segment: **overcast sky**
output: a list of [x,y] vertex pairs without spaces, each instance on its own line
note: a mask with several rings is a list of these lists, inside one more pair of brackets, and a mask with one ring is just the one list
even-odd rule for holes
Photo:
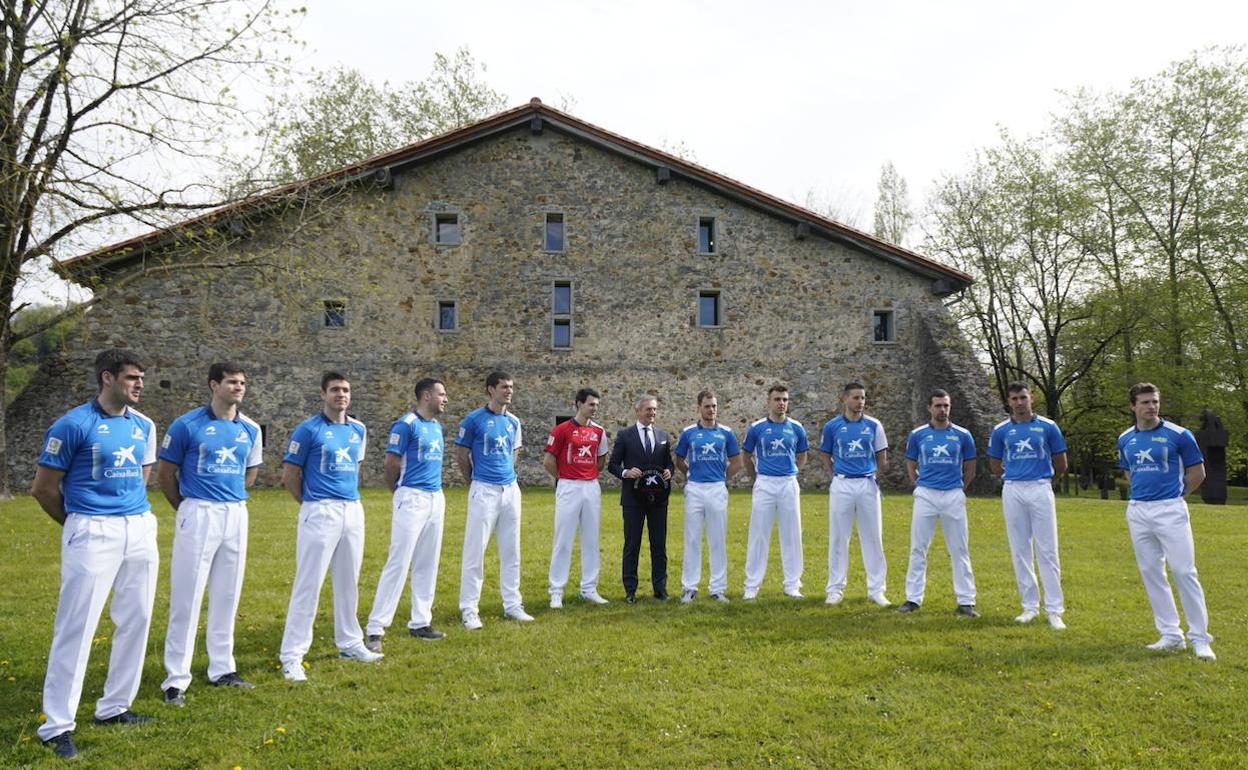
[[920,210],[933,178],[964,169],[973,150],[994,142],[1002,125],[1020,136],[1040,130],[1062,103],[1061,92],[1085,86],[1100,90],[1126,87],[1132,78],[1149,76],[1199,47],[1248,43],[1248,2],[1131,2],[919,2],[646,0],[464,0],[436,3],[407,0],[310,0],[298,33],[308,44],[300,59],[303,68],[348,65],[379,81],[418,80],[428,75],[434,53],[465,47],[488,68],[483,79],[516,106],[537,95],[553,107],[570,98],[575,116],[656,147],[686,146],[698,163],[781,197],[803,204],[809,191],[858,216],[857,225],[869,229],[880,166],[890,159],[909,183],[913,208]]

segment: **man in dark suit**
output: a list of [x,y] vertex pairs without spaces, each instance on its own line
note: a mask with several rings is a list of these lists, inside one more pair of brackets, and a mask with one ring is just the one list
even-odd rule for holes
[[673,465],[669,435],[654,425],[658,410],[657,397],[643,394],[636,403],[637,422],[617,434],[608,465],[609,472],[622,480],[621,500],[625,536],[622,577],[628,603],[636,603],[637,573],[643,527],[647,521],[651,554],[651,576],[655,598],[666,601],[666,540],[668,501]]

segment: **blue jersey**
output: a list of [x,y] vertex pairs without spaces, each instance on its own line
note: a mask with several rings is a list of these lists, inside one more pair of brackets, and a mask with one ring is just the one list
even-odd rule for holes
[[908,436],[906,452],[906,458],[918,463],[917,485],[942,490],[962,488],[963,484],[963,462],[975,459],[977,455],[974,441],[969,431],[951,422],[948,427],[937,429],[928,424],[914,429]]
[[247,500],[248,494],[245,485],[245,470],[262,464],[262,449],[259,425],[239,412],[233,420],[216,417],[210,406],[203,406],[182,415],[172,423],[164,439],[159,458],[179,466],[179,489],[183,497],[226,502]]
[[302,468],[302,500],[359,500],[359,466],[365,458],[366,428],[362,422],[348,416],[345,423],[332,423],[322,410],[302,423],[292,433],[283,462]]
[[686,461],[689,469],[688,480],[692,482],[725,482],[729,458],[740,455],[739,445],[734,433],[729,429],[717,423],[713,428],[704,428],[697,422],[683,429],[675,449],[675,454]]
[[522,447],[520,419],[509,413],[497,414],[484,406],[469,413],[461,423],[455,444],[471,449],[472,479],[496,485],[504,485],[515,481],[514,452]]
[[874,476],[877,471],[876,453],[888,449],[885,433],[882,423],[878,419],[864,414],[859,420],[850,421],[843,415],[835,416],[824,425],[821,436],[820,450],[832,456],[834,474],[856,478]]
[[1180,426],[1163,420],[1155,429],[1144,431],[1133,426],[1118,436],[1119,467],[1128,470],[1130,475],[1130,499],[1145,501],[1164,500],[1183,497],[1183,474],[1186,468],[1203,463],[1203,456],[1191,432]]
[[153,421],[135,410],[126,407],[122,415],[113,416],[104,411],[95,399],[71,410],[54,422],[46,433],[38,464],[65,473],[61,484],[65,513],[96,515],[138,515],[150,510],[143,477],[143,468],[156,462],[156,433]]
[[773,422],[767,417],[751,423],[741,448],[754,454],[757,474],[767,476],[796,476],[798,472],[796,461],[796,454],[808,451],[808,438],[803,426],[795,420],[787,418],[782,422]]
[[426,420],[413,410],[395,422],[390,429],[386,452],[400,457],[401,461],[398,485],[433,492],[440,491],[442,487],[442,471],[444,452],[444,438],[441,424],[436,419]]
[[1004,420],[992,429],[986,455],[1002,462],[1004,470],[1003,479],[1007,481],[1027,481],[1053,478],[1052,455],[1067,452],[1067,447],[1062,432],[1055,422],[1042,416],[1033,415],[1032,419],[1024,423],[1019,423],[1011,419]]

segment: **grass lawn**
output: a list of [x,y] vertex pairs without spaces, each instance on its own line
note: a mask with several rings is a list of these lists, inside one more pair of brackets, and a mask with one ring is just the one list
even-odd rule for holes
[[[822,604],[826,567],[826,494],[803,496],[807,600],[794,601],[781,595],[777,542],[759,601],[740,601],[749,495],[733,493],[729,534],[730,604],[643,601],[626,606],[618,580],[621,523],[616,495],[604,496],[602,593],[613,601],[602,608],[571,599],[560,612],[545,607],[553,499],[548,488],[524,492],[523,590],[534,624],[502,620],[495,547],[488,554],[480,633],[462,630],[456,608],[466,491],[450,489],[435,625],[449,632],[443,642],[423,642],[404,635],[406,595],[386,643],[386,660],[370,665],[336,660],[326,581],[306,685],[283,681],[276,660],[293,573],[294,505],[282,492],[261,490],[252,502],[249,564],[236,637],[239,671],[258,685],[250,692],[205,687],[202,627],[187,709],[160,704],[172,512],[160,501],[162,568],[142,690],[133,708],[160,718],[148,727],[94,727],[90,719],[107,664],[111,624],[102,621],[85,686],[76,738],[87,767],[163,768],[590,767],[1030,768],[1053,767],[1190,768],[1244,767],[1248,762],[1248,609],[1248,517],[1243,506],[1192,506],[1198,554],[1219,661],[1202,664],[1189,653],[1152,654],[1142,648],[1157,637],[1129,545],[1121,502],[1063,498],[1059,515],[1069,631],[1056,633],[1041,621],[1022,627],[1011,621],[1019,608],[997,499],[971,500],[971,550],[983,618],[971,621],[954,618],[947,554],[938,533],[930,561],[927,599],[923,611],[906,617],[868,604],[855,541],[846,602],[833,608]],[[56,766],[35,735],[58,583],[59,531],[28,496],[0,504],[0,582],[9,587],[0,598],[0,767]],[[389,538],[389,495],[370,489],[365,499],[369,528],[361,587],[361,618],[367,615]],[[885,548],[891,566],[889,598],[902,601],[908,539],[909,497],[885,498]],[[669,526],[669,588],[679,593],[681,500],[676,497]],[[648,574],[648,550],[643,548],[641,574]]]

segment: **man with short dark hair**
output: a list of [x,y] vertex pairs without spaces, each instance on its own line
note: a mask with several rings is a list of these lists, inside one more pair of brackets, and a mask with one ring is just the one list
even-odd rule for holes
[[521,497],[515,466],[522,444],[521,421],[508,411],[514,394],[514,382],[510,375],[496,370],[486,377],[485,389],[489,399],[487,404],[469,413],[461,423],[456,440],[456,460],[461,473],[470,486],[462,560],[459,604],[464,628],[478,631],[482,626],[479,613],[479,603],[483,581],[484,557],[490,536],[496,533],[500,565],[500,593],[503,601],[504,617],[525,623],[535,619],[524,610],[520,588],[520,549]]
[[36,733],[57,756],[68,759],[79,756],[72,734],[94,635],[105,603],[112,590],[110,614],[115,626],[107,678],[95,711],[96,724],[140,724],[151,720],[129,710],[140,684],[159,566],[155,517],[151,514],[145,487],[157,454],[154,422],[134,409],[144,388],[144,366],[130,350],[114,349],[101,352],[94,362],[99,393],[95,399],[73,409],[55,421],[45,435],[30,494],[61,528],[61,582],[41,706],[46,717]]
[[686,474],[685,497],[684,549],[682,571],[682,604],[695,601],[701,576],[701,550],[702,534],[705,529],[710,571],[708,587],[710,599],[725,603],[729,601],[726,595],[728,582],[727,573],[726,536],[729,492],[727,483],[743,466],[738,443],[733,431],[717,421],[718,411],[717,395],[707,388],[697,395],[699,419],[681,432],[675,451],[677,469]]
[[286,624],[279,653],[284,679],[295,682],[306,681],[303,659],[310,647],[319,597],[327,570],[333,570],[334,636],[341,658],[369,663],[383,656],[366,649],[356,613],[358,604],[358,580],[364,548],[365,523],[359,492],[360,478],[359,468],[364,458],[367,436],[365,425],[346,413],[351,401],[351,385],[346,376],[338,372],[325,372],[321,382],[322,410],[295,428],[283,459],[282,484],[299,505],[296,545],[296,567]]
[[745,467],[753,482],[743,599],[755,599],[766,573],[773,520],[779,531],[784,593],[791,598],[801,599],[803,560],[801,533],[800,492],[797,476],[806,461],[809,448],[807,434],[801,423],[787,416],[790,400],[788,388],[780,383],[770,386],[767,397],[767,417],[751,423],[742,446]]
[[1198,489],[1205,479],[1203,456],[1191,432],[1160,417],[1160,390],[1152,383],[1136,383],[1128,392],[1136,422],[1118,437],[1119,466],[1127,472],[1130,484],[1130,500],[1125,514],[1140,574],[1145,586],[1160,639],[1146,647],[1151,650],[1182,650],[1185,646],[1178,612],[1166,573],[1167,563],[1175,581],[1188,623],[1187,638],[1197,659],[1216,660],[1208,630],[1208,614],[1195,563],[1194,542],[1185,497]]
[[423,378],[415,384],[416,407],[391,425],[386,448],[384,474],[386,486],[393,490],[391,536],[387,559],[379,579],[373,606],[366,629],[365,646],[373,652],[381,652],[383,635],[394,617],[410,567],[411,607],[408,629],[411,636],[428,641],[443,639],[445,634],[431,626],[444,523],[445,501],[442,488],[445,445],[442,426],[438,419],[449,403],[444,383],[436,378]]
[[1045,606],[1050,626],[1056,630],[1064,630],[1064,597],[1062,593],[1055,498],[1052,484],[1067,468],[1066,445],[1063,434],[1054,421],[1033,413],[1030,389],[1024,383],[1016,382],[1006,386],[1011,416],[994,427],[990,437],[987,453],[992,473],[1004,479],[1002,499],[1006,530],[1023,612],[1014,620],[1027,624],[1039,616],[1040,590],[1033,567],[1033,548],[1043,584]]
[[620,498],[624,530],[621,574],[626,603],[634,604],[639,583],[638,568],[643,528],[648,532],[651,562],[651,581],[654,597],[662,602],[669,598],[666,588],[667,570],[666,540],[670,483],[673,468],[668,435],[655,425],[659,408],[657,396],[643,393],[635,402],[636,423],[617,432],[608,465],[609,471],[622,481]]
[[593,388],[582,388],[574,396],[575,416],[557,425],[550,432],[543,455],[543,468],[556,480],[554,522],[549,580],[550,608],[562,608],[563,595],[569,574],[573,544],[578,527],[581,534],[581,577],[579,591],[582,598],[594,604],[609,603],[597,591],[600,559],[599,544],[601,492],[597,477],[605,466],[608,447],[605,428],[592,421],[597,412],[601,396]]
[[254,686],[239,676],[233,654],[234,629],[245,568],[248,523],[247,488],[254,484],[263,457],[260,426],[239,410],[247,389],[246,377],[241,365],[226,362],[212,364],[209,370],[210,403],[182,415],[172,423],[162,443],[157,475],[160,490],[177,513],[172,553],[169,615],[163,655],[167,676],[161,687],[165,704],[185,706],[185,692],[192,680],[191,667],[205,586],[209,599],[205,637],[209,661],[207,675],[211,685],[249,689]]
[[907,601],[896,609],[904,613],[920,610],[925,595],[927,554],[938,523],[942,528],[947,549],[950,555],[954,589],[957,603],[955,614],[964,617],[980,617],[975,605],[976,591],[969,553],[965,490],[971,485],[976,472],[976,447],[969,430],[950,422],[951,398],[944,389],[934,389],[929,396],[929,422],[912,430],[907,439],[906,457],[907,477],[915,485],[909,563],[906,584]]

